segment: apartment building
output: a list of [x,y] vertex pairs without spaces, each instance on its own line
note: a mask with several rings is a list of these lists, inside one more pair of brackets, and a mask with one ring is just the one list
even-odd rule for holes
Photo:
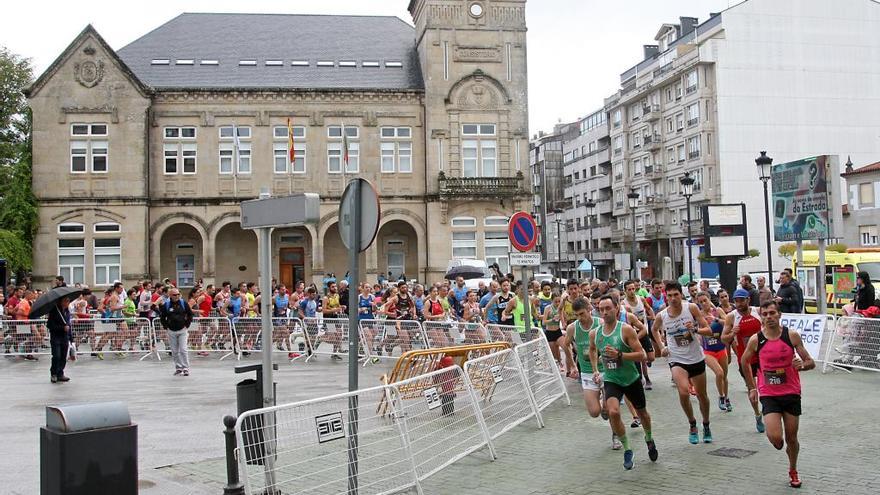
[[564,221],[563,214],[570,206],[564,194],[563,142],[576,136],[577,128],[575,124],[560,124],[555,125],[551,133],[546,134],[541,132],[530,141],[529,160],[533,197],[532,213],[541,231],[539,245],[544,263],[554,263],[554,267],[559,267],[561,262],[560,253],[566,253],[560,247],[558,234],[554,229],[557,221]]
[[[319,282],[328,274],[345,274],[347,253],[338,236],[338,204],[348,176],[371,179],[381,195],[382,215],[375,244],[362,256],[367,278],[380,274],[432,280],[441,277],[450,258],[480,258],[507,267],[507,219],[514,210],[529,209],[526,56],[525,0],[409,0],[412,25],[394,17],[244,14],[182,14],[116,51],[89,25],[28,90],[34,125],[33,188],[39,203],[39,228],[34,245],[34,279],[41,283],[60,273],[69,281],[97,286],[168,277],[186,288],[201,278],[207,283],[250,281],[269,274],[258,273],[256,235],[240,227],[239,204],[267,187],[273,196],[315,191],[322,199],[319,224],[273,231],[272,276],[290,286],[298,281]],[[290,131],[294,142],[294,157],[287,156]],[[348,142],[348,164],[344,171],[343,142]]]
[[873,248],[880,248],[880,162],[874,163],[857,168],[848,160],[845,171],[841,176],[845,179],[846,186],[844,190],[848,192],[848,197],[845,205],[843,219],[844,233],[842,241],[848,246],[854,248],[868,247]]

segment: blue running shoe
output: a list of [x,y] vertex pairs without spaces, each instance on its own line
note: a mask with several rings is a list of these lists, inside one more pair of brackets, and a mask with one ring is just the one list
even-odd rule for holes
[[690,428],[689,437],[689,441],[690,443],[695,445],[699,443],[699,435],[698,430],[695,426]]
[[755,421],[756,419],[756,429],[758,433],[764,433],[765,431],[765,426],[763,422],[763,420],[761,416],[756,416]]
[[724,397],[719,397],[718,402],[718,406],[721,411],[727,411],[727,406]]
[[712,443],[713,439],[712,438],[712,434],[709,426],[704,426],[703,439],[703,443]]
[[658,458],[658,453],[655,442],[652,440],[646,442],[648,448],[649,458],[652,462],[656,462]]
[[633,468],[634,464],[633,459],[634,455],[632,450],[626,450],[624,453],[624,461],[623,465],[626,470],[630,470]]

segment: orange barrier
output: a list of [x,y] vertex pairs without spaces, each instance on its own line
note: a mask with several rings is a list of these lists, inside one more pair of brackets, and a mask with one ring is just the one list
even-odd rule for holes
[[[438,369],[442,358],[447,356],[452,358],[454,364],[463,368],[465,363],[469,360],[511,348],[511,344],[507,342],[487,343],[408,351],[399,357],[390,375],[383,375],[380,379],[384,385],[392,384],[430,373]],[[400,399],[422,397],[424,387],[418,386],[418,380],[399,387]],[[383,395],[377,408],[377,413],[384,415],[389,405]],[[465,386],[463,382],[457,384],[457,388]]]

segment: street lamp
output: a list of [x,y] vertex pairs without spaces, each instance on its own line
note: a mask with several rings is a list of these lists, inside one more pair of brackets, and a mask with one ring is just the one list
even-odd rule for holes
[[691,175],[690,171],[686,171],[680,181],[682,193],[686,200],[687,218],[687,243],[689,275],[689,281],[693,281],[693,264],[692,241],[691,218],[691,210],[690,201],[694,191],[694,186],[695,180]]
[[591,255],[593,235],[592,217],[597,203],[591,198],[586,201],[585,206],[587,213],[587,219],[589,226],[589,243],[586,252],[586,258],[590,265],[590,278],[595,278],[595,270]]
[[640,194],[636,191],[635,187],[631,187],[631,191],[627,195],[632,221],[632,233],[633,237],[632,248],[631,271],[631,280],[637,280],[636,253],[637,250],[636,245],[635,211],[635,209],[638,205]]
[[773,289],[773,281],[774,277],[772,265],[771,238],[769,207],[768,182],[771,177],[771,170],[773,159],[767,156],[766,151],[761,151],[759,157],[754,160],[758,168],[759,177],[763,184],[764,196],[765,222],[767,245],[768,270],[769,286],[772,293]]
[[557,243],[557,271],[556,275],[561,278],[561,231],[560,227],[562,210],[558,208],[553,210],[555,218],[556,227]]

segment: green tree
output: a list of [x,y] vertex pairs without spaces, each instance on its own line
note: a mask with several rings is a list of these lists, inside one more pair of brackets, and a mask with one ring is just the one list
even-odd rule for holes
[[37,228],[37,203],[32,191],[32,165],[31,140],[32,120],[23,89],[33,81],[33,73],[30,61],[11,53],[4,47],[0,47],[0,258],[6,258],[12,271],[20,276],[31,267],[32,242]]

